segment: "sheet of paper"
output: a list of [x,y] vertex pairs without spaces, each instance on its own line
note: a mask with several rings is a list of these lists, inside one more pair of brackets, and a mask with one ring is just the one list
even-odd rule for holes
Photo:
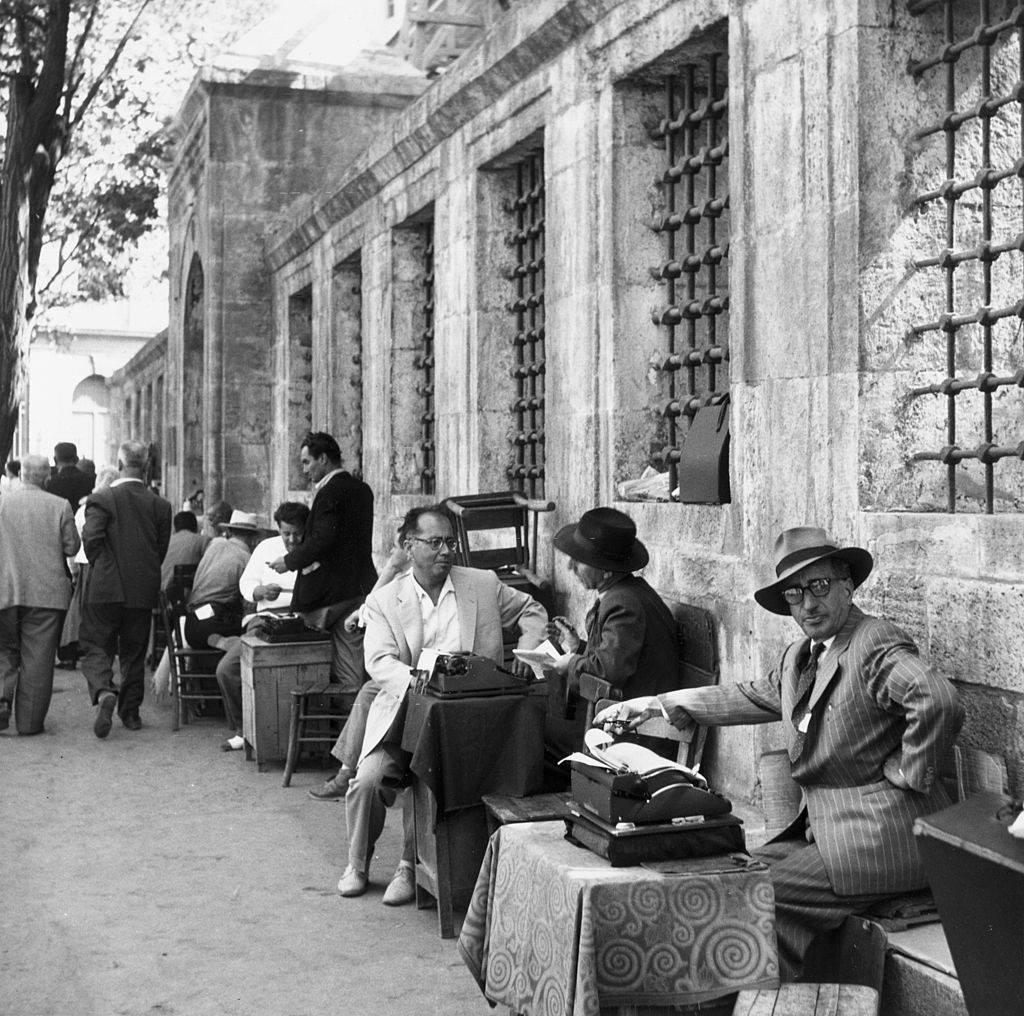
[[597,757],[580,752],[574,752],[559,761],[559,765],[573,762],[611,771],[618,771],[619,767],[612,765]]
[[530,666],[538,680],[545,680],[545,668],[549,668],[553,662],[559,658],[559,654],[549,640],[546,640],[532,650],[523,650],[517,649],[513,650],[514,656]]
[[212,618],[214,615],[214,608],[209,604],[204,604],[194,610],[194,615],[197,620],[206,620]]
[[439,651],[434,648],[426,648],[422,649],[416,665],[415,670],[425,672],[429,674],[433,672],[434,666],[439,655]]

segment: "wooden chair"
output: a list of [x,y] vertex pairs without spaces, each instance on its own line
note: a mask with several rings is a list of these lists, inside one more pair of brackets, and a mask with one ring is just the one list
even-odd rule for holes
[[539,577],[536,570],[539,514],[554,511],[554,502],[529,499],[515,491],[453,496],[445,500],[444,504],[452,513],[460,546],[458,563],[464,566],[493,570],[507,584],[528,592],[552,614],[553,607],[550,584]]
[[223,653],[214,649],[193,649],[185,643],[181,622],[185,612],[185,596],[173,597],[165,591],[160,594],[160,605],[168,651],[171,679],[173,730],[177,731],[182,723],[189,723],[192,704],[210,701],[222,702],[222,696],[216,678],[216,667]]
[[288,745],[282,787],[289,787],[303,745],[318,745],[326,751],[334,744],[350,714],[350,704],[335,705],[341,696],[351,697],[351,690],[341,685],[330,684],[292,690]]
[[[719,673],[716,627],[714,616],[704,608],[675,601],[666,601],[675,619],[680,658],[680,689],[718,683]],[[563,817],[568,793],[549,793],[526,798],[516,798],[505,795],[488,795],[483,800],[492,832],[500,825],[528,821],[541,821]],[[708,730],[700,726],[683,734],[660,718],[644,725],[639,732],[655,737],[678,742],[677,760],[691,767],[701,762]],[[585,726],[589,728],[597,711],[621,698],[621,692],[606,681],[585,673],[579,675],[579,696],[586,703]]]

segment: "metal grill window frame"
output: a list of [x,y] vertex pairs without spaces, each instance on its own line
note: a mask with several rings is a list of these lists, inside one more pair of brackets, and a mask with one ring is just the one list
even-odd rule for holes
[[[946,443],[942,448],[913,451],[911,462],[936,461],[946,466],[947,512],[956,514],[957,464],[974,459],[984,466],[985,513],[995,514],[994,465],[1003,458],[1024,459],[1024,439],[1015,445],[994,443],[992,395],[1003,388],[1024,389],[1024,367],[1009,375],[996,373],[993,362],[993,328],[1002,320],[1018,318],[1018,334],[1024,320],[1024,298],[1005,306],[992,307],[992,264],[1015,250],[1024,254],[1024,221],[1017,236],[998,239],[992,235],[992,192],[1002,181],[1024,179],[1024,3],[1018,3],[1006,19],[992,20],[990,0],[977,0],[978,21],[972,34],[957,39],[955,26],[956,0],[911,0],[907,8],[915,17],[941,7],[944,41],[937,53],[910,64],[909,71],[916,81],[933,71],[944,70],[945,112],[941,119],[918,130],[913,139],[921,142],[941,132],[945,142],[945,178],[939,186],[914,198],[914,208],[922,212],[934,202],[942,201],[945,209],[945,249],[913,261],[914,270],[941,269],[944,288],[944,310],[936,320],[912,323],[905,336],[909,344],[934,331],[946,335],[946,377],[937,383],[910,389],[911,399],[938,394],[946,399]],[[1013,165],[996,168],[991,165],[992,120],[1004,107],[1018,103],[1020,150]],[[991,54],[1006,33],[1016,30],[1018,38],[1018,80],[1008,93],[992,95]],[[976,391],[982,398],[983,432],[974,448],[961,447],[957,430],[957,396]],[[960,56],[974,49],[980,50],[980,99],[969,108],[957,110],[956,67]],[[981,197],[981,235],[973,248],[956,249],[957,200],[978,190]],[[973,378],[957,376],[958,333],[973,324],[981,327],[981,371]],[[970,310],[956,309],[958,267],[980,261],[982,280],[981,306]],[[980,164],[976,172],[956,178],[963,159],[957,145],[957,130],[978,122],[981,138]]]
[[532,498],[543,498],[545,482],[545,402],[546,342],[544,296],[545,274],[545,194],[543,150],[537,150],[515,165],[515,196],[504,205],[505,213],[514,218],[514,231],[508,234],[507,242],[515,252],[515,264],[507,276],[514,288],[514,297],[507,305],[507,311],[514,317],[515,329],[512,339],[514,356],[511,374],[516,383],[515,398],[510,407],[512,417],[511,462],[507,470],[511,487]]
[[430,219],[422,227],[424,240],[422,285],[424,291],[423,314],[423,329],[421,335],[421,347],[414,360],[414,366],[422,374],[417,389],[421,399],[421,431],[420,450],[421,454],[420,487],[421,494],[430,495],[436,494],[436,420],[434,325],[435,274],[434,249],[435,235],[434,220]]
[[[729,208],[727,56],[723,53],[711,53],[701,62],[689,62],[664,79],[665,115],[651,137],[664,147],[665,165],[658,181],[664,196],[664,210],[651,221],[650,228],[664,238],[663,263],[650,268],[651,277],[663,283],[663,303],[652,309],[651,320],[662,332],[662,346],[667,353],[651,365],[666,378],[667,390],[661,413],[666,422],[666,445],[651,456],[654,464],[668,467],[670,493],[680,486],[679,468],[685,436],[699,408],[721,405],[729,400],[729,305],[728,278],[729,236],[722,236],[718,221]],[[705,235],[701,244],[699,228],[703,222]]]

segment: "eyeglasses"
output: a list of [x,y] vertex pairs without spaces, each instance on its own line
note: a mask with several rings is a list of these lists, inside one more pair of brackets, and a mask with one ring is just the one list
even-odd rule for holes
[[785,601],[792,605],[797,605],[802,603],[806,592],[810,592],[814,598],[825,598],[831,590],[832,579],[825,577],[811,579],[806,585],[793,585],[783,590],[782,595]]
[[444,538],[439,536],[428,538],[424,538],[412,536],[411,539],[426,545],[435,553],[439,552],[444,545],[452,552],[457,551],[459,547],[459,542],[457,538],[453,537]]

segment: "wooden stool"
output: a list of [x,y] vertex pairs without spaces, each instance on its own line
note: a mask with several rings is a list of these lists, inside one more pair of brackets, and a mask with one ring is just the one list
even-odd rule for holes
[[488,835],[493,835],[501,825],[558,819],[565,817],[567,813],[566,805],[570,797],[569,792],[532,795],[528,797],[517,797],[509,795],[485,795],[482,799],[487,818]]
[[288,787],[296,765],[301,747],[305,744],[334,744],[350,713],[350,705],[331,708],[327,703],[313,703],[319,698],[335,699],[344,696],[354,699],[354,694],[342,685],[329,685],[316,687],[292,689],[288,744],[282,786]]
[[755,989],[739,992],[733,1010],[733,1016],[878,1016],[884,970],[887,938],[883,929],[872,921],[850,916],[834,934],[815,941],[807,955],[804,974],[812,979],[805,982],[783,984],[777,989]]

